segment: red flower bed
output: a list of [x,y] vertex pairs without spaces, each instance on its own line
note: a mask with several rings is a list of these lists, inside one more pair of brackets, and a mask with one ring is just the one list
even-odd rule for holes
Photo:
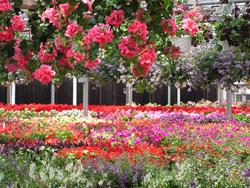
[[[226,109],[225,108],[203,107],[196,107],[176,106],[172,107],[160,106],[138,106],[134,107],[130,106],[121,106],[113,105],[109,106],[101,105],[90,105],[89,108],[90,111],[107,113],[114,112],[118,110],[122,110],[127,111],[129,110],[134,111],[167,111],[171,112],[175,111],[180,112],[186,112],[190,113],[194,112],[199,113],[209,113],[214,112],[225,113]],[[42,111],[49,111],[54,110],[59,111],[76,109],[80,110],[84,109],[82,104],[76,106],[64,104],[29,104],[13,105],[0,103],[0,108],[2,108],[8,111],[12,110],[14,111],[18,111],[23,110],[26,108],[30,110],[33,109],[37,112]],[[250,107],[238,108],[240,107],[232,107],[232,112],[235,114],[245,112],[250,112]]]

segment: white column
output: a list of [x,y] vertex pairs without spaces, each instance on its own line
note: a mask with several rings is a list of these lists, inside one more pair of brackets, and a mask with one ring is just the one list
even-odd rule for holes
[[126,88],[126,105],[132,106],[133,91],[132,87],[130,86]]
[[16,88],[15,84],[16,83],[12,82],[11,87],[11,104],[14,105],[15,105],[16,91],[15,92]]
[[246,101],[246,87],[244,85],[242,96],[242,102],[246,103],[247,99]]
[[8,85],[7,88],[7,103],[10,104],[11,102],[11,85]]
[[88,87],[89,89],[89,84],[87,78],[85,82],[83,82],[83,114],[86,118],[88,115],[88,89],[89,91]]
[[51,104],[55,104],[55,86],[53,82],[51,82]]
[[73,77],[73,105],[77,105],[77,78],[75,77]]
[[218,86],[218,97],[219,107],[220,107],[224,106],[222,104],[222,99],[223,95],[222,97],[223,93],[222,95],[222,90],[220,86]]
[[168,104],[170,107],[171,103],[171,86],[169,84],[168,89]]
[[227,120],[230,120],[232,117],[231,112],[232,114],[231,106],[232,108],[232,94],[231,89],[227,89],[226,94],[227,95],[226,102],[226,112]]
[[15,84],[13,81],[7,88],[7,103],[13,105],[15,104],[15,96],[16,98],[15,94],[16,94],[15,90],[16,90]]
[[177,105],[179,106],[180,105],[181,97],[181,92],[179,88],[177,88]]

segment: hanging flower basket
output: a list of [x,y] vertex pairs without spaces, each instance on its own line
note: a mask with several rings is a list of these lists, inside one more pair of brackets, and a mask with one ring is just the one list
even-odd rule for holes
[[181,38],[179,37],[171,37],[170,39],[173,45],[177,47],[180,47],[180,51],[185,52],[183,53],[189,52],[191,45],[191,36],[182,36]]
[[36,9],[38,5],[36,0],[22,0],[22,4],[21,9]]

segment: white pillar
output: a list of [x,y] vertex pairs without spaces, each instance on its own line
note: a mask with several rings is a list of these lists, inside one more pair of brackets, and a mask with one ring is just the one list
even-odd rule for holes
[[83,113],[86,118],[88,115],[88,92],[89,88],[88,90],[89,86],[88,81],[84,81],[86,82],[83,82]]
[[77,105],[77,78],[75,77],[73,77],[73,105]]
[[15,105],[16,91],[16,87],[14,82],[12,82],[11,87],[11,104],[14,105]]
[[126,105],[132,106],[133,91],[132,87],[130,86],[126,88]]
[[179,88],[177,88],[177,105],[179,106],[180,105],[181,97],[181,92]]
[[82,77],[78,79],[79,84],[80,83],[83,83],[83,113],[84,117],[87,117],[88,115],[88,102],[89,94],[88,96],[89,87],[88,78],[86,77]]
[[15,90],[16,90],[15,84],[13,81],[7,88],[7,102],[8,104],[15,105],[15,96],[16,98],[15,94],[16,94]]
[[220,107],[224,106],[222,104],[222,99],[223,95],[222,97],[223,93],[222,95],[222,90],[220,86],[218,86],[218,97],[219,107]]
[[10,104],[11,102],[11,85],[8,85],[7,88],[7,103]]
[[232,94],[231,89],[227,89],[226,93],[227,97],[226,102],[226,112],[227,120],[230,120],[232,117],[231,112],[232,114],[231,106],[232,108]]
[[168,89],[168,104],[170,107],[171,103],[171,86],[169,84]]
[[242,102],[246,103],[247,102],[246,97],[246,87],[244,85],[242,96]]
[[51,104],[55,104],[55,86],[53,82],[51,82]]

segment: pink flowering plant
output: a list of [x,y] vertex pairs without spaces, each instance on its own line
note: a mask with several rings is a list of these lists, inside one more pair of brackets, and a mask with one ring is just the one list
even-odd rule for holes
[[173,14],[172,14],[171,18],[165,19],[167,20],[162,20],[162,22],[161,24],[165,32],[169,33],[170,36],[175,37],[175,36],[180,37],[184,35],[190,35],[193,37],[199,31],[198,26],[197,24],[200,22],[199,17],[199,13],[195,9],[191,10],[190,10],[188,6],[184,5],[182,1],[177,1],[175,6],[173,10]]
[[[0,41],[1,45],[0,58],[1,62],[0,67],[0,81],[2,85],[9,80],[8,73],[22,72],[22,76],[26,79],[31,81],[37,79],[45,85],[53,79],[56,83],[64,79],[67,74],[75,75],[78,77],[88,74],[89,70],[95,68],[103,60],[108,61],[113,58],[122,59],[125,67],[129,69],[135,77],[146,76],[155,61],[164,55],[163,49],[163,44],[167,41],[169,34],[161,28],[162,21],[172,17],[174,3],[171,1],[164,1],[158,0],[146,1],[146,4],[140,1],[109,0],[111,1],[91,0],[37,0],[37,5],[35,10],[31,10],[25,11],[21,9],[23,1],[11,0],[0,0]],[[186,20],[182,27],[188,32],[190,23]]]

